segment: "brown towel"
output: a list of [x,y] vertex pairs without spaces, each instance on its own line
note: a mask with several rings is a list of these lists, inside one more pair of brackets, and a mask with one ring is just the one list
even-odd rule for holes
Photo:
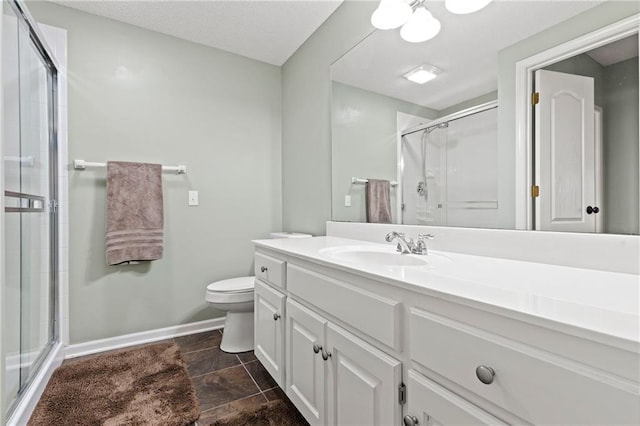
[[388,180],[368,179],[365,190],[366,192],[366,218],[368,223],[391,223],[390,183]]
[[108,265],[115,265],[127,262],[147,261],[161,259],[163,252],[163,212],[162,167],[158,164],[152,164],[125,162],[107,162],[107,169],[106,256]]

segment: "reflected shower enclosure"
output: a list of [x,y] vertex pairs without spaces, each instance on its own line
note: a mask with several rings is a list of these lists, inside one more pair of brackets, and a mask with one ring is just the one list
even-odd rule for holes
[[21,3],[10,1],[4,3],[2,34],[2,81],[4,93],[3,100],[3,161],[5,209],[5,246],[4,317],[2,323],[2,332],[5,360],[5,391],[10,415],[58,338],[55,325],[57,306],[57,189],[56,92],[57,70],[44,48]]
[[493,103],[443,118],[403,133],[401,138],[402,224],[441,225],[467,227],[499,228],[498,200],[497,107]]

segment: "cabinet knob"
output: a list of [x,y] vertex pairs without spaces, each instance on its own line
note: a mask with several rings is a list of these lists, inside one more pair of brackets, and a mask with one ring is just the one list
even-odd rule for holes
[[476,368],[476,375],[479,380],[484,384],[488,385],[493,383],[495,375],[495,370],[487,366],[481,365]]
[[263,273],[267,271],[268,269],[267,267],[263,266],[260,268],[261,273],[262,272]]
[[273,318],[275,322],[276,321],[281,317],[280,314],[278,314],[277,312],[273,314]]
[[316,354],[320,352],[321,349],[322,351],[322,346],[317,344],[316,342],[313,346],[313,350]]
[[323,360],[327,361],[332,355],[331,353],[324,350],[322,350],[322,356]]
[[403,420],[404,426],[414,426],[419,424],[418,420],[415,416],[407,415],[403,417]]

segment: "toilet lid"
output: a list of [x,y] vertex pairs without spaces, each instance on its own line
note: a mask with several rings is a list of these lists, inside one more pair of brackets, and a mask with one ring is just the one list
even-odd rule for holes
[[231,293],[253,291],[254,287],[254,279],[253,275],[248,277],[242,277],[229,279],[215,282],[208,285],[207,288],[208,291],[216,292],[220,292]]

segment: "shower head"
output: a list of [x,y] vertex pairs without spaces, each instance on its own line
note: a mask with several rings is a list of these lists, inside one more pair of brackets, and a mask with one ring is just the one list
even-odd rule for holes
[[428,134],[432,132],[437,129],[449,128],[447,127],[449,126],[448,122],[443,122],[436,125],[426,128],[423,134]]

